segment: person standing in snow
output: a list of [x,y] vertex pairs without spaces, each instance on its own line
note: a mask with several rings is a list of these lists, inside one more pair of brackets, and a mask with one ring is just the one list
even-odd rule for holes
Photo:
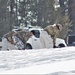
[[53,48],[57,47],[56,46],[56,38],[57,38],[59,34],[62,29],[62,25],[60,24],[52,24],[54,25],[49,25],[43,29],[46,31],[47,31],[48,34],[51,35],[51,36],[53,40]]

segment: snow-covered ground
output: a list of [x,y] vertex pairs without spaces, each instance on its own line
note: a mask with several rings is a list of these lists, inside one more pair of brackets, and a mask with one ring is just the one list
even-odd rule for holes
[[75,47],[67,47],[63,48],[58,48],[52,49],[54,48],[46,49],[30,50],[16,50],[4,51],[0,51],[0,74],[42,74],[57,75],[75,75]]

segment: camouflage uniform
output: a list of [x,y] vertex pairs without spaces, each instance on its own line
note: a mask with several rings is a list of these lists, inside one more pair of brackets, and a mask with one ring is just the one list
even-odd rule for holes
[[[30,37],[31,35],[29,31],[24,31],[26,30],[22,31],[24,30],[19,30],[17,31],[12,31],[6,34],[5,34],[3,38],[6,38],[8,42],[9,42],[13,45],[17,46],[17,48],[21,50],[22,49],[25,49],[25,46],[27,41]],[[23,47],[24,48],[22,48],[22,47]]]
[[24,48],[25,50],[27,40],[31,37],[31,35],[29,31],[17,31],[16,36],[23,42],[24,46],[23,50]]
[[50,25],[44,28],[45,32],[46,30],[48,34],[51,35],[51,36],[53,40],[53,46],[55,46],[56,42],[56,38],[57,38],[59,34],[62,29],[62,25],[58,24],[53,24],[55,25]]
[[9,41],[12,45],[13,43],[15,46],[14,39],[13,41],[12,37],[15,33],[16,32],[12,31],[8,33],[3,36],[3,38],[6,38],[8,42]]

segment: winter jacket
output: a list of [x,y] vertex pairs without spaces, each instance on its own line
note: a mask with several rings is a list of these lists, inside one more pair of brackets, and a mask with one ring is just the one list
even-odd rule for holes
[[56,38],[57,38],[60,32],[60,29],[62,29],[61,26],[62,28],[61,24],[59,28],[55,25],[50,25],[46,27],[45,26],[44,30],[47,31],[48,34],[51,35],[51,36],[53,40],[53,44],[55,47],[56,42]]
[[12,38],[12,36],[16,33],[14,31],[10,31],[10,32],[4,35],[3,37],[7,39],[7,41],[11,43],[11,44],[15,44]]
[[23,30],[25,31],[19,30],[21,31],[12,31],[6,34],[5,34],[3,38],[7,38],[5,39],[12,45],[13,45],[20,50],[24,50],[25,48],[26,43],[28,39],[29,39],[31,35],[30,36],[30,32]]

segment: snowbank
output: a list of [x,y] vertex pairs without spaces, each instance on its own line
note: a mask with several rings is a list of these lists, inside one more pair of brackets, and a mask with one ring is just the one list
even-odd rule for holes
[[44,49],[30,50],[16,50],[4,51],[0,51],[0,74],[44,74],[57,75],[55,74],[61,75],[66,73],[70,75],[75,74],[75,47],[66,47],[64,48],[57,48],[53,49],[53,48],[48,49]]

